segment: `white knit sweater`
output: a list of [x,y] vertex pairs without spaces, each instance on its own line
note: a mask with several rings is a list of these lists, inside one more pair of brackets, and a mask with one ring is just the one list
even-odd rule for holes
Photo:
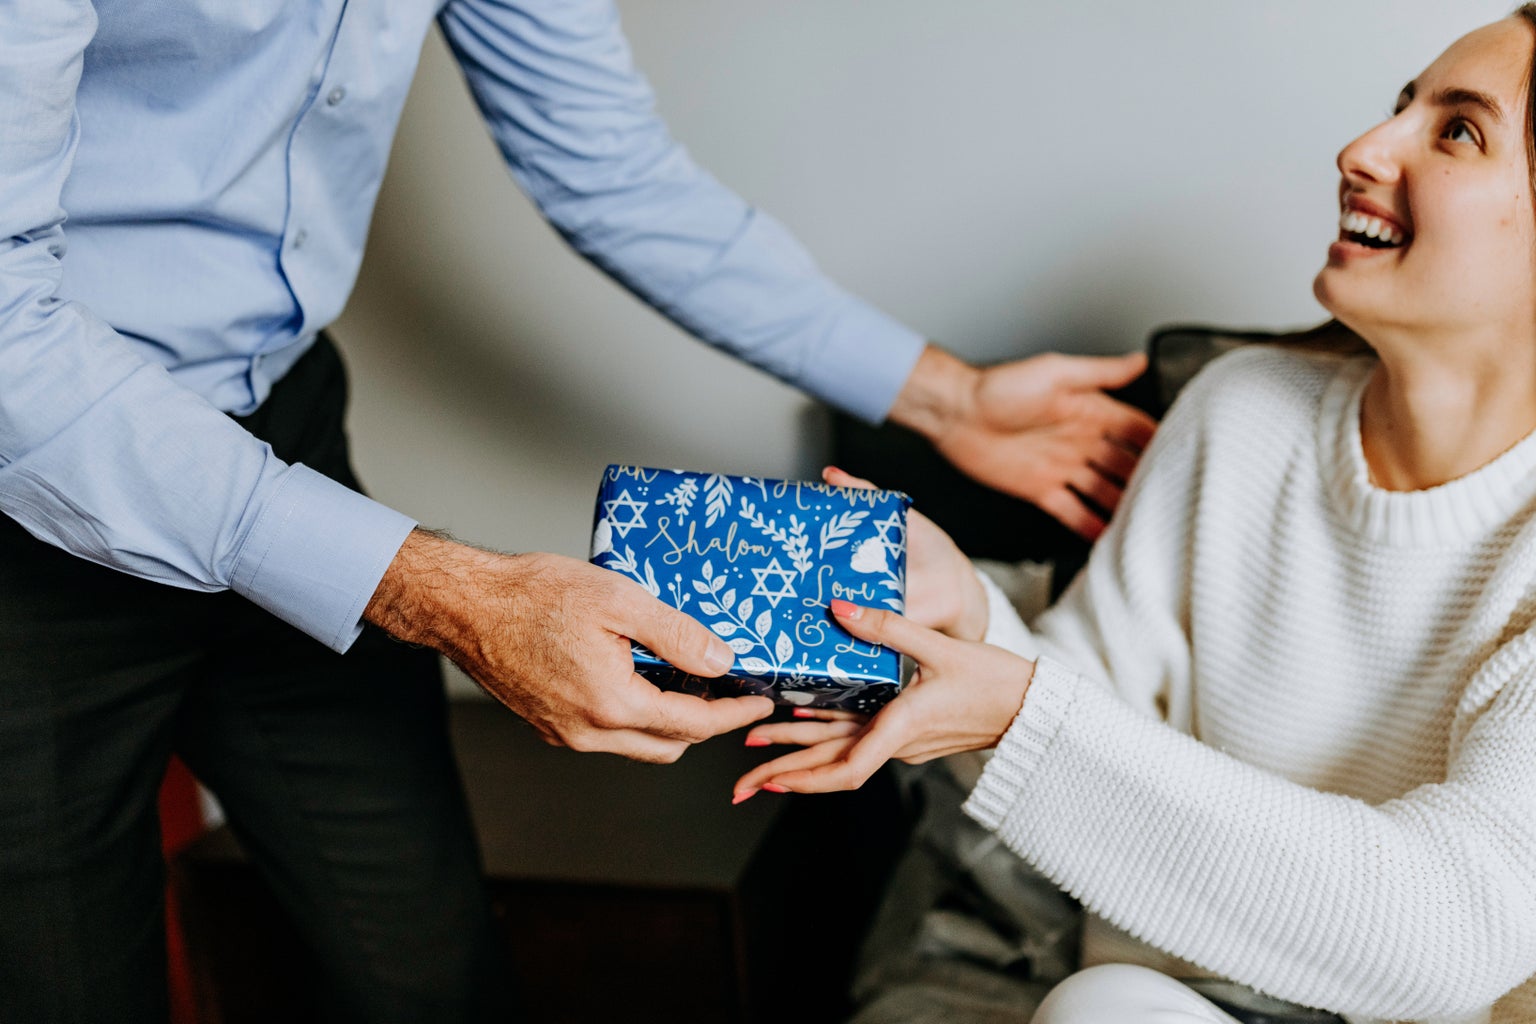
[[989,641],[1041,657],[1023,706],[966,804],[967,811],[1106,921],[1156,948],[1277,997],[1373,1020],[1491,1020],[1536,1021],[1536,915],[1536,434],[1469,476],[1423,492],[1390,493],[1370,485],[1359,440],[1359,399],[1373,360],[1315,356],[1264,346],[1222,357],[1191,383],[1159,431],[1112,524],[1062,602],[1035,621],[1033,635],[995,599]]

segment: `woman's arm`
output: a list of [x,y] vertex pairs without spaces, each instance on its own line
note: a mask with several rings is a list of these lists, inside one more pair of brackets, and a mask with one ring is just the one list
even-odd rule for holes
[[[1488,1005],[1536,969],[1536,642],[1518,638],[1484,661],[1464,693],[1448,751],[1429,743],[1427,783],[1377,803],[1326,792],[1255,766],[1190,736],[1203,725],[1194,701],[1190,565],[1232,552],[1191,546],[1193,530],[1243,529],[1273,535],[1274,502],[1269,489],[1239,502],[1240,488],[1216,485],[1189,467],[1210,463],[1242,484],[1267,471],[1278,489],[1297,486],[1289,448],[1264,464],[1220,444],[1232,431],[1189,431],[1172,416],[1163,427],[1119,516],[1061,605],[1036,621],[1045,656],[1035,664],[997,650],[932,634],[872,608],[838,617],[856,636],[910,651],[921,667],[906,691],[869,723],[801,722],[793,742],[818,744],[749,774],[743,783],[810,792],[857,785],[890,756],[913,760],[997,742],[997,750],[967,809],[1019,853],[1109,922],[1177,956],[1277,996],[1350,1013],[1399,1020],[1464,1014]],[[1232,373],[1197,390],[1223,396],[1237,417],[1252,417],[1254,394]],[[1305,725],[1252,706],[1256,722],[1278,751]],[[1266,386],[1310,389],[1306,370],[1287,365]],[[1383,731],[1383,756],[1402,756],[1401,740]],[[1348,706],[1347,673],[1320,692],[1338,692]],[[1273,555],[1283,568],[1296,558],[1281,545]],[[1272,448],[1281,440],[1266,428],[1256,443]],[[1295,419],[1307,419],[1314,410],[1292,405]]]
[[837,603],[838,621],[857,636],[911,653],[921,667],[904,695],[869,722],[811,721],[782,725],[808,746],[748,773],[738,786],[812,793],[857,787],[891,757],[913,762],[994,745],[998,748],[965,809],[1019,854],[1109,922],[1168,952],[1276,996],[1344,1012],[1393,1019],[1421,1019],[1467,1013],[1490,1004],[1536,970],[1536,636],[1516,641],[1525,650],[1490,660],[1488,672],[1517,661],[1520,667],[1472,729],[1447,780],[1377,806],[1304,786],[1253,767],[1132,709],[1112,692],[1046,658],[1034,665],[993,647],[946,638],[886,612]]

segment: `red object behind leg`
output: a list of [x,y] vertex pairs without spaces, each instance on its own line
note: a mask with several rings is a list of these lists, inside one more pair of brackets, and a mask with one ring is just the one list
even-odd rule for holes
[[[180,759],[172,757],[158,799],[162,834],[162,848],[167,860],[204,831],[202,808],[195,779]],[[172,887],[167,884],[166,897],[167,916],[166,927],[168,962],[168,981],[172,1024],[198,1024],[191,972]]]

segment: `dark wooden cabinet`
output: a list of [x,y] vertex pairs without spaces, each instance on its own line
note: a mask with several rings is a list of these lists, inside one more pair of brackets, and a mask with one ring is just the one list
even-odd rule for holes
[[[513,715],[487,702],[455,704],[452,731],[481,838],[490,890],[530,1022],[700,1022],[833,1022],[847,1014],[846,986],[858,943],[904,833],[903,814],[891,785],[881,775],[860,793],[820,797],[763,795],[731,807],[730,786],[738,774],[767,755],[742,748],[740,733],[694,747],[675,766],[646,765],[548,747]],[[192,843],[175,862],[174,873],[206,1016],[227,1023],[315,1020],[307,982],[312,970],[295,934],[226,829]]]

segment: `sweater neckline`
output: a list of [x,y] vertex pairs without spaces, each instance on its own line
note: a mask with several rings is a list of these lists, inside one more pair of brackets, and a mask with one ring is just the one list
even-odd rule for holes
[[1319,413],[1318,452],[1330,489],[1347,521],[1357,532],[1384,544],[1403,546],[1455,545],[1478,539],[1519,512],[1536,492],[1536,430],[1488,463],[1447,483],[1417,491],[1390,491],[1371,484],[1361,436],[1360,417],[1364,389],[1377,360],[1369,356],[1346,360],[1325,391]]

